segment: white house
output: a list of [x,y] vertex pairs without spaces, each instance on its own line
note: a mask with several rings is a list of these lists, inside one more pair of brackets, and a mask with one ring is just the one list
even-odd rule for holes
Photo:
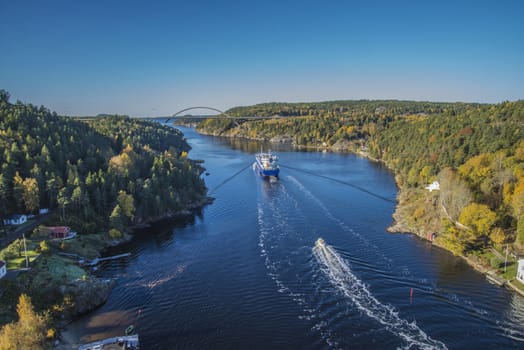
[[27,222],[28,216],[24,214],[14,214],[10,216],[3,220],[4,225],[20,225],[26,222]]
[[519,282],[524,283],[524,259],[519,259],[518,261],[517,275],[516,277]]
[[440,185],[438,181],[435,181],[429,185],[424,188],[428,190],[431,192],[434,190],[440,190]]
[[4,277],[5,276],[7,272],[6,267],[6,262],[2,260],[0,260],[0,279]]

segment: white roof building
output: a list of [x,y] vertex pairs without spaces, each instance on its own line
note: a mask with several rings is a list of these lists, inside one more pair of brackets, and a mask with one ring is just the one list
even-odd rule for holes
[[4,225],[20,225],[26,222],[27,222],[28,216],[24,214],[14,214],[8,217],[3,220]]
[[6,266],[6,262],[2,260],[0,260],[0,279],[4,277],[6,275],[7,271]]
[[431,192],[434,190],[440,190],[440,185],[438,181],[435,181],[429,185],[424,188],[428,190]]
[[520,259],[518,260],[517,277],[516,275],[517,280],[524,284],[524,259]]

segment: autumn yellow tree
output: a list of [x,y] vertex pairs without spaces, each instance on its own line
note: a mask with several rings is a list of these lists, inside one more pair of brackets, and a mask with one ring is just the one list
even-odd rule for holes
[[432,177],[433,170],[431,166],[427,165],[421,169],[421,170],[419,174],[420,182],[421,183],[426,183],[426,184],[430,182]]
[[511,206],[513,210],[514,215],[517,220],[517,232],[516,243],[524,247],[524,182],[516,187],[514,192],[511,198]]
[[20,175],[18,171],[17,171],[13,179],[13,196],[19,209],[20,209],[24,206],[23,195],[24,192],[23,179]]
[[46,340],[47,326],[45,317],[35,312],[29,296],[22,294],[17,305],[18,321],[4,326],[0,331],[0,350],[38,350],[46,348]]
[[506,239],[506,235],[503,229],[496,227],[491,231],[490,236],[489,235],[491,241],[496,245],[498,246],[503,245]]
[[469,180],[473,184],[478,184],[488,176],[492,170],[491,166],[493,158],[493,155],[484,153],[474,157],[470,159],[465,163],[458,168],[458,171],[461,176]]
[[460,223],[468,227],[472,230],[473,236],[472,238],[474,239],[478,238],[483,235],[487,235],[492,227],[496,220],[496,213],[489,209],[489,207],[483,204],[471,203],[463,209],[460,215],[459,220]]
[[524,161],[524,140],[522,141],[521,141],[517,148],[515,150],[515,159],[519,161]]
[[38,184],[35,178],[25,178],[22,184],[23,188],[23,193],[22,193],[24,204],[26,208],[29,212],[35,212],[39,207],[39,203],[40,201]]
[[121,190],[118,195],[117,200],[118,204],[120,207],[122,211],[123,215],[132,220],[134,216],[135,209],[133,196]]
[[136,164],[138,156],[134,151],[131,145],[127,145],[122,151],[121,154],[115,156],[110,159],[109,164],[110,169],[116,173],[127,177],[133,175],[136,171]]
[[451,168],[444,168],[439,174],[438,178],[440,185],[439,200],[442,207],[451,220],[457,220],[463,209],[473,200],[473,196],[466,182]]

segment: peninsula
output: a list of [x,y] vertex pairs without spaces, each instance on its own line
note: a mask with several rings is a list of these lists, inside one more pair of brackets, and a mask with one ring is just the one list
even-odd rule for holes
[[[204,168],[187,157],[190,148],[180,132],[171,127],[121,116],[109,116],[82,120],[59,116],[45,108],[21,103],[9,103],[9,93],[2,90],[0,96],[0,208],[2,246],[0,252],[0,258],[7,267],[7,277],[0,279],[0,322],[4,324],[18,320],[3,328],[0,334],[0,345],[17,339],[25,348],[40,349],[56,337],[58,328],[76,316],[87,312],[105,302],[113,285],[112,281],[99,279],[92,275],[89,267],[78,266],[79,259],[97,259],[106,248],[130,239],[133,228],[145,225],[149,222],[187,212],[210,202],[201,174]],[[21,324],[27,321],[27,316],[34,326],[32,332],[25,332]]]

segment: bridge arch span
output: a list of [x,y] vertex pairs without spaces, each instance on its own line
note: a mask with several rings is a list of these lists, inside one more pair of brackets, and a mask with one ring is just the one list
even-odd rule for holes
[[204,109],[214,111],[219,113],[227,117],[232,118],[231,116],[230,116],[226,113],[216,108],[204,106],[193,106],[195,107],[191,107],[183,109],[175,113],[168,118],[165,122],[166,123],[175,118],[180,114],[187,111],[197,109]]

